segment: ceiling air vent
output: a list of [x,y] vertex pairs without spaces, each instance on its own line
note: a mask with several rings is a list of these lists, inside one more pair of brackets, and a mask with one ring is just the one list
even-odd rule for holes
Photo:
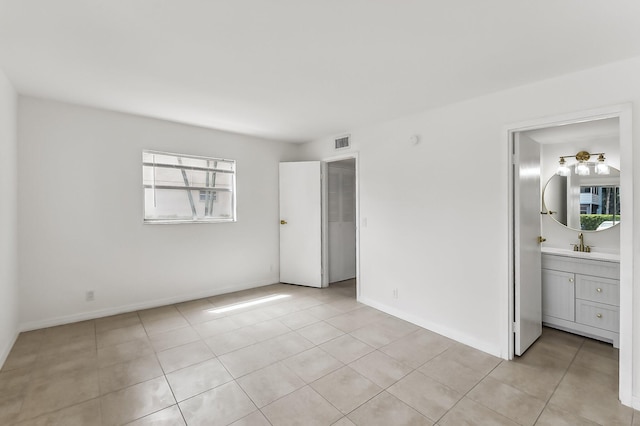
[[346,135],[338,137],[334,141],[334,147],[336,150],[341,149],[346,149],[350,147],[350,135]]

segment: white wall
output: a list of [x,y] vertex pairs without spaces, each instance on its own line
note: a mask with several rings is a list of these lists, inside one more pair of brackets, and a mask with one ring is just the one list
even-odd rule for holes
[[[299,149],[293,145],[129,115],[25,97],[20,97],[18,113],[19,235],[20,318],[23,330],[81,319],[274,283],[279,280],[278,162],[290,159]],[[237,159],[237,222],[213,224],[143,225],[142,149]],[[85,302],[86,290],[95,290],[95,302]]]
[[[361,296],[363,301],[493,354],[500,355],[506,325],[501,313],[507,301],[504,296],[509,280],[508,239],[508,149],[504,132],[507,124],[633,101],[633,137],[640,141],[640,57],[489,95],[364,128],[351,130],[354,151],[359,151]],[[635,404],[640,405],[640,314],[634,318],[634,388]],[[326,158],[334,155],[331,139],[323,139],[304,145],[304,159]],[[634,269],[640,268],[640,232],[634,236]],[[635,277],[634,311],[640,312],[640,285]],[[640,202],[640,174],[635,173],[634,202]],[[409,142],[409,136],[419,134],[421,142],[414,147]],[[633,164],[640,164],[640,148],[633,152]],[[633,218],[636,229],[640,229],[640,218]],[[392,297],[396,286],[399,291],[397,300]]]
[[16,132],[17,116],[17,96],[14,89],[0,69],[0,214],[0,369],[3,364],[17,336],[18,326],[17,260],[17,139]]

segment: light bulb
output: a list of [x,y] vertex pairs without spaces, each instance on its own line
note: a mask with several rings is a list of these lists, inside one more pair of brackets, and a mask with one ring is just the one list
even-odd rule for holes
[[610,170],[609,165],[605,163],[605,158],[603,154],[600,154],[598,160],[598,161],[595,167],[595,173],[601,175],[606,175],[610,174]]
[[589,165],[585,162],[581,161],[576,164],[575,169],[575,173],[578,175],[582,176],[586,176],[590,174]]
[[557,169],[556,174],[560,176],[569,176],[571,173],[570,169],[566,164],[564,158],[560,157],[559,165]]

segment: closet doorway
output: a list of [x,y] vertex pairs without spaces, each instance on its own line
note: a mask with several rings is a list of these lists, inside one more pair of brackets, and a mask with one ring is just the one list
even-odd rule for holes
[[[323,214],[323,282],[323,286],[352,284],[358,278],[358,212],[357,157],[353,155],[339,158],[324,159],[323,164],[324,187]],[[356,283],[356,292],[360,284]]]
[[355,210],[355,158],[327,163],[328,191],[327,195],[328,201],[328,261],[329,283],[354,279],[356,275],[356,249],[355,239],[356,233]]

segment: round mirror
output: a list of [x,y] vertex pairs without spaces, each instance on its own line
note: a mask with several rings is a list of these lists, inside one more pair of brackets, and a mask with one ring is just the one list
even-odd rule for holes
[[610,167],[610,175],[600,175],[592,174],[585,176],[574,175],[566,176],[553,175],[546,184],[543,193],[543,208],[557,222],[571,229],[579,231],[602,231],[620,223],[620,170]]

